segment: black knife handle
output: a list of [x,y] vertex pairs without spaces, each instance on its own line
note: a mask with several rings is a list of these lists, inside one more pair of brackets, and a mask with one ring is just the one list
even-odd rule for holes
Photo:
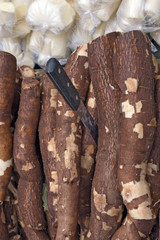
[[47,74],[55,85],[65,100],[74,111],[76,111],[78,108],[80,104],[80,97],[78,92],[73,85],[71,81],[67,75],[65,71],[61,65],[55,58],[51,58],[47,63],[46,68],[46,72]]

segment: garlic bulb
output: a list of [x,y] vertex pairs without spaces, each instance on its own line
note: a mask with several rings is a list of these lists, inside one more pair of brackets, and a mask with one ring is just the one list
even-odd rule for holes
[[11,26],[11,27],[15,24],[17,19],[16,18],[15,12],[15,8],[13,4],[14,3],[8,2],[0,2],[0,25],[2,25]]
[[23,56],[23,55],[20,42],[18,38],[4,38],[1,40],[0,49],[1,51],[5,51],[10,53],[16,57],[17,61],[17,65],[19,65],[22,60]]
[[22,44],[23,57],[20,63],[20,66],[25,65],[29,66],[33,68],[34,68],[35,64],[34,62],[34,58],[29,50],[29,48],[30,38],[31,34],[28,34],[27,37],[25,37],[22,41],[21,46]]
[[93,35],[93,39],[94,39],[103,35],[104,35],[105,30],[106,26],[106,22],[101,22],[101,23],[96,29]]
[[120,27],[125,33],[125,31],[136,30],[142,30],[145,20],[144,17],[144,8],[145,0],[122,0],[122,2],[117,12],[117,20]]
[[111,17],[109,21],[107,21],[105,28],[105,34],[107,34],[113,32],[122,32],[122,31],[119,26],[118,24],[116,15],[115,15]]
[[30,33],[31,30],[30,29],[26,23],[25,18],[21,18],[23,19],[18,20],[16,24],[14,25],[13,30],[12,37],[19,37],[23,38],[29,33]]
[[31,29],[40,30],[43,32],[49,30],[56,34],[58,34],[69,29],[73,23],[75,16],[75,12],[73,8],[64,0],[59,1],[41,0],[34,0],[30,5],[27,12],[26,19],[27,24],[29,25]]
[[34,55],[38,55],[42,49],[43,47],[43,35],[39,32],[33,31],[31,34],[29,44],[29,48],[30,52]]
[[145,13],[145,16],[148,22],[148,24],[151,24],[159,20],[160,20],[160,1],[158,0],[146,0],[144,9]]
[[28,6],[31,1],[32,0],[22,0],[24,1],[20,0],[12,0],[12,2],[14,5],[17,19],[20,19],[25,17],[27,9]]
[[58,34],[58,35],[51,33],[46,33],[43,40],[43,47],[37,59],[37,63],[41,66],[43,67],[51,57],[53,57],[59,59],[63,59],[68,57],[69,55],[69,50],[67,46],[68,33],[67,35],[67,33]]
[[68,44],[69,48],[73,51],[77,49],[76,48],[82,45],[82,44],[90,42],[92,40],[92,36],[89,32],[82,29],[79,21],[77,21],[73,29],[72,28],[72,33],[70,34]]
[[158,31],[152,32],[151,35],[154,40],[160,45],[160,30]]
[[98,0],[94,6],[93,4],[92,11],[96,17],[97,17],[102,21],[108,21],[109,19],[118,8],[120,4],[120,0],[116,0],[112,1],[110,0],[107,2],[102,2],[99,0],[99,2]]

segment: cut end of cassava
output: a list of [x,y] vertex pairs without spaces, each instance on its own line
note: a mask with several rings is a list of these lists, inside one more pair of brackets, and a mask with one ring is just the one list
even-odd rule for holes
[[20,66],[20,71],[21,73],[23,78],[35,78],[35,74],[33,69],[30,67],[25,65],[21,67]]

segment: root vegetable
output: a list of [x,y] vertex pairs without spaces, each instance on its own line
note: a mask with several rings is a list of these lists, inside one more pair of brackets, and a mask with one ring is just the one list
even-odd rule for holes
[[0,227],[1,239],[5,240],[9,240],[9,237],[8,230],[5,218],[4,212],[3,205],[0,205]]
[[31,68],[23,66],[21,70],[23,78],[22,85],[20,104],[16,125],[14,137],[14,156],[15,162],[20,178],[18,185],[18,201],[19,215],[22,220],[22,226],[29,240],[35,239],[39,239],[48,240],[48,237],[44,231],[46,226],[44,216],[42,204],[42,176],[41,167],[36,154],[35,142],[36,138],[36,132],[39,118],[40,106],[40,90],[39,83],[33,76],[33,71]]
[[21,88],[22,78],[19,68],[18,68],[16,72],[16,76],[14,90],[14,95],[12,107],[11,111],[12,115],[12,126],[14,127],[15,122],[17,118],[18,112],[19,107],[20,97]]
[[50,237],[51,239],[55,239],[58,224],[57,221],[57,212],[58,190],[58,182],[56,165],[55,144],[55,139],[56,117],[56,105],[57,90],[47,75],[43,75],[40,81],[41,88],[42,102],[42,106],[40,119],[39,126],[39,133],[40,147],[42,156],[43,166],[44,166],[45,180],[47,187],[47,201],[48,209],[47,218],[49,229]]
[[33,78],[25,78],[22,82],[21,96],[19,110],[18,114],[18,118],[16,122],[14,137],[14,158],[17,170],[20,176],[27,181],[42,181],[42,176],[41,167],[36,154],[35,143],[37,124],[39,119],[40,103],[40,95],[39,82]]
[[3,202],[5,198],[7,187],[10,180],[12,168],[12,137],[10,128],[11,120],[11,110],[14,94],[14,87],[16,75],[16,60],[14,56],[8,53],[4,52],[0,52],[0,106],[0,202]]
[[[82,140],[81,161],[80,179],[80,183],[79,210],[79,216],[80,234],[80,238],[81,240],[85,238],[88,230],[91,208],[90,204],[91,200],[91,188],[94,171],[95,165],[95,161],[96,151],[97,149],[94,141],[86,128],[83,129]],[[91,115],[96,121],[97,117],[97,113],[96,102],[92,83],[90,83],[89,93],[88,94],[87,99],[86,106]]]
[[[159,106],[160,98],[160,76],[158,75],[155,77],[157,78],[156,83],[156,114],[157,120],[155,137],[151,153],[149,159],[147,169],[147,180],[150,185],[151,194],[152,200],[152,207],[156,216],[158,216],[159,205],[160,199],[160,172],[159,168],[160,158],[160,150],[159,146],[160,142],[160,104]],[[153,224],[154,224],[157,222],[155,221]]]
[[114,79],[113,72],[113,66],[112,62],[113,56],[113,45],[119,33],[110,33],[110,34],[100,37],[92,41],[89,45],[89,67],[97,104],[98,116],[98,126],[99,130],[98,147],[96,158],[96,166],[92,185],[91,206],[91,213],[89,230],[86,239],[92,239],[97,240],[110,239],[120,224],[122,216],[123,204],[121,196],[118,188],[117,171],[119,144],[119,129],[120,125],[119,119],[120,115],[119,111],[120,91]]
[[[81,139],[82,134],[81,129],[81,125],[80,120],[77,115],[68,105],[62,97],[58,94],[57,104],[56,121],[56,162],[58,178],[58,192],[59,196],[58,205],[58,228],[57,233],[56,240],[60,240],[64,239],[73,240],[76,238],[76,234],[78,219],[79,190],[80,176],[80,161]],[[78,91],[82,99],[84,100],[86,96],[89,85],[89,78],[88,59],[87,46],[88,45],[84,44],[75,51],[69,58],[65,68],[67,74]]]
[[152,202],[150,189],[146,178],[147,170],[147,163],[153,143],[155,131],[156,123],[154,91],[154,70],[152,60],[151,50],[148,38],[141,31],[133,31],[119,36],[114,47],[114,77],[118,85],[122,92],[121,103],[121,121],[120,142],[118,174],[119,186],[120,191],[127,209],[127,216],[123,224],[114,235],[112,239],[114,240],[118,238],[121,240],[126,236],[130,239],[136,239],[147,238],[150,232],[156,217],[152,209]]

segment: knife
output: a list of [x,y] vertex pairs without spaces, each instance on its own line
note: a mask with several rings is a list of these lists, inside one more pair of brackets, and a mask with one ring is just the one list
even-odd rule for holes
[[65,100],[72,109],[72,110],[76,111],[82,122],[87,129],[97,145],[98,135],[98,127],[97,125],[88,111],[82,101],[78,92],[67,75],[65,71],[61,65],[55,58],[51,58],[47,63],[46,68],[46,72],[49,77],[56,87]]

